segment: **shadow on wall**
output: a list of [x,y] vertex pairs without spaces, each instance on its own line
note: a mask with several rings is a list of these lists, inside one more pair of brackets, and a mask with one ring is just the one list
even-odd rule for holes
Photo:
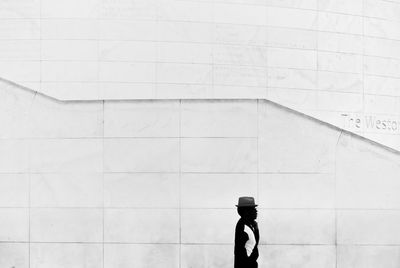
[[237,218],[235,206],[238,196],[255,196],[259,206],[260,248],[259,267],[324,267],[354,268],[379,267],[392,268],[400,266],[400,179],[400,153],[267,100],[239,100],[95,101],[60,102],[26,89],[20,90],[13,83],[1,82],[0,87],[0,236],[1,267],[47,266],[103,267],[150,267],[232,267],[234,229]]

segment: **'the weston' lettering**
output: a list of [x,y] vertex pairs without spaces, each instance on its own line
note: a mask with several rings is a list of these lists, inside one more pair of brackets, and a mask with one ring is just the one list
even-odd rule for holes
[[384,118],[380,118],[376,116],[369,115],[361,116],[356,116],[348,114],[342,114],[344,128],[350,129],[369,130],[383,131],[394,132],[400,132],[400,120],[396,119]]

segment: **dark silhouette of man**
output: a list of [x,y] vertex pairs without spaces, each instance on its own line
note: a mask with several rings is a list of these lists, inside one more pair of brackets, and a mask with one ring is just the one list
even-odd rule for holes
[[240,197],[238,201],[237,209],[238,213],[241,217],[237,223],[235,231],[234,262],[234,268],[257,268],[258,266],[257,260],[259,255],[258,249],[259,235],[259,231],[258,226],[256,221],[257,215],[257,211],[255,202],[253,197]]

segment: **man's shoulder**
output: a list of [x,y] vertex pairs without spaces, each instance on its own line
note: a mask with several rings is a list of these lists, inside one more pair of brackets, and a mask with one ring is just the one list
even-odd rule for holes
[[251,224],[243,219],[244,218],[240,218],[237,223],[236,225],[236,229],[244,229],[245,226],[247,226],[252,229],[258,229],[258,225],[256,221],[252,224]]
[[237,230],[239,228],[244,228],[245,223],[243,219],[241,217],[237,222],[236,226]]

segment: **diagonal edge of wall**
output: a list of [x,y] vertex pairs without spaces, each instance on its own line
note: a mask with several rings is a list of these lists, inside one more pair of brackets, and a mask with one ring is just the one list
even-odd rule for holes
[[28,87],[26,87],[17,83],[0,77],[0,82],[34,94],[35,96],[39,95],[51,102],[55,102],[59,104],[68,103],[100,102],[105,101],[135,101],[174,100],[184,99],[191,100],[256,100],[256,99],[264,101],[287,111],[316,122],[330,128],[335,129],[339,131],[343,134],[346,134],[357,139],[361,140],[379,147],[393,153],[400,155],[400,151],[394,148],[389,146],[365,137],[353,132],[332,124],[289,107],[262,97],[247,98],[243,97],[231,98],[143,98],[117,99],[109,99],[105,98],[101,99],[64,99],[57,96],[46,94],[40,91],[34,90]]

